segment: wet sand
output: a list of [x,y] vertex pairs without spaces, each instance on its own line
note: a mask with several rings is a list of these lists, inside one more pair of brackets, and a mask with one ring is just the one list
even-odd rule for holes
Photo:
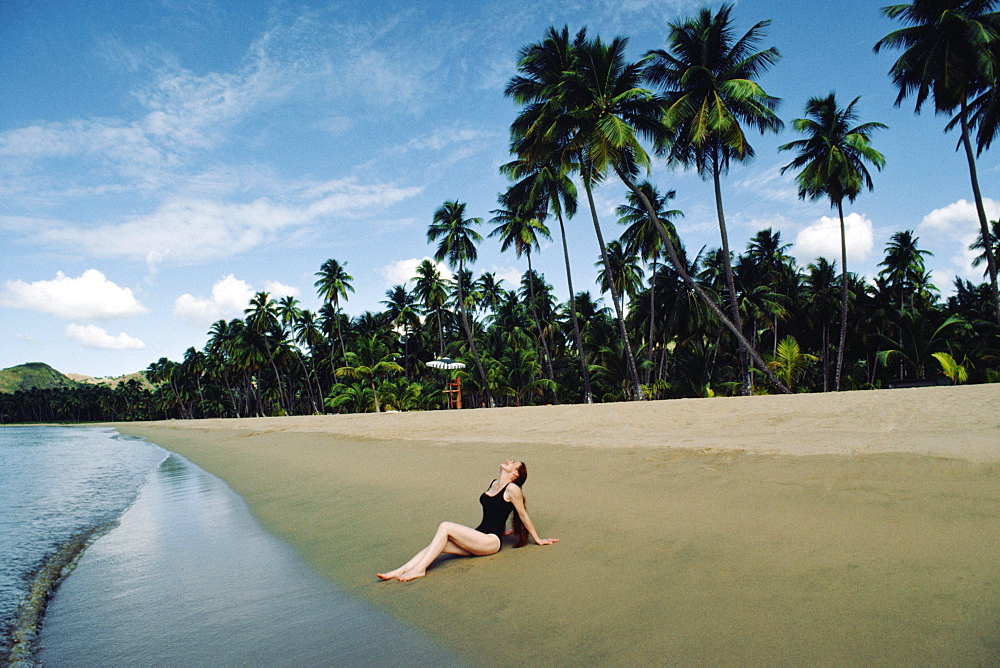
[[[420,628],[475,665],[665,664],[997,664],[1000,655],[1000,385],[828,394],[397,414],[168,422],[116,425],[124,433],[145,436],[228,481],[269,529],[285,539],[322,575],[410,625]],[[426,543],[440,520],[474,525],[480,520],[477,498],[508,456],[525,460],[531,468],[524,495],[541,534],[562,539],[556,546],[505,549],[488,558],[446,560],[412,583],[379,582],[373,573],[398,566]]]

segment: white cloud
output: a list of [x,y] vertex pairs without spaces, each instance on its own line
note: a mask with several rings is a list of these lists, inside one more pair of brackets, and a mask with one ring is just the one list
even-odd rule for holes
[[95,325],[79,325],[75,323],[71,323],[66,326],[65,335],[71,340],[76,341],[87,347],[105,350],[140,350],[146,347],[144,342],[123,332],[115,336],[110,334],[104,329]]
[[521,280],[524,273],[527,269],[522,270],[516,267],[492,265],[490,269],[491,273],[494,273],[497,279],[501,279],[505,283],[504,288],[510,290],[517,289],[520,285]]
[[422,258],[413,258],[401,260],[392,263],[381,267],[377,271],[384,278],[386,286],[390,286],[400,284],[404,284],[413,279],[417,273],[417,267],[425,260],[429,260],[434,263],[444,280],[451,280],[453,275],[449,268],[444,264],[435,262],[432,258],[426,256]]
[[[974,203],[962,198],[956,202],[934,210],[925,216],[917,227],[917,233],[964,231],[970,229],[979,230],[978,214]],[[983,202],[985,211],[989,220],[997,219],[1000,215],[1000,202],[984,197]]]
[[749,176],[736,183],[741,190],[748,191],[759,197],[781,202],[791,203],[799,200],[797,187],[792,174],[782,174],[778,164],[758,172],[754,172]]
[[489,134],[482,131],[469,128],[442,128],[409,140],[404,146],[404,149],[425,150],[440,150],[448,146],[458,143],[465,143],[490,138]]
[[[974,202],[961,199],[958,201],[932,211],[924,217],[917,227],[921,247],[930,246],[936,248],[936,255],[942,262],[946,257],[951,264],[948,268],[938,267],[937,273],[948,276],[947,282],[943,279],[937,284],[939,288],[947,288],[953,281],[956,276],[976,282],[983,280],[983,267],[973,268],[972,263],[978,253],[968,248],[978,238],[980,227],[978,216]],[[985,197],[983,203],[988,220],[1000,219],[1000,202]]]
[[[812,262],[820,256],[832,261],[839,261],[841,254],[839,217],[824,216],[798,232],[791,252],[802,262]],[[862,214],[852,213],[844,217],[848,259],[849,263],[853,261],[862,262],[866,260],[872,251],[874,242],[872,221]]]
[[286,285],[276,281],[264,281],[264,291],[268,292],[271,298],[277,301],[283,297],[289,296],[297,299],[300,294],[300,290],[295,287]]
[[420,188],[395,186],[390,184],[359,184],[350,179],[303,186],[304,201],[290,204],[278,203],[263,197],[248,203],[230,203],[197,197],[174,197],[164,202],[152,213],[121,223],[88,228],[67,224],[57,225],[50,222],[34,234],[39,242],[80,249],[99,257],[123,257],[145,262],[154,268],[157,262],[193,264],[232,256],[288,236],[289,232],[330,216],[367,216],[419,193]]
[[183,294],[175,300],[174,316],[186,323],[199,327],[206,326],[220,319],[230,319],[234,317],[241,317],[254,293],[253,286],[231,274],[213,284],[210,297],[199,297],[189,294]]
[[89,269],[77,278],[68,277],[60,271],[53,280],[29,283],[19,280],[5,281],[0,299],[0,305],[51,314],[66,320],[98,320],[134,316],[148,311],[134,296],[131,289],[122,287],[107,279],[103,273],[95,269]]

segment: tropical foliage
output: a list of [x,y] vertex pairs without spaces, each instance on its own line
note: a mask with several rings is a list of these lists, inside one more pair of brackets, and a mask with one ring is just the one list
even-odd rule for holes
[[[750,133],[779,131],[778,101],[762,88],[759,77],[780,62],[776,48],[760,48],[768,23],[762,20],[741,34],[728,5],[673,23],[665,36],[666,46],[634,61],[627,58],[627,40],[553,28],[523,49],[505,93],[520,106],[510,126],[511,161],[501,167],[510,184],[498,197],[487,240],[476,229],[485,221],[455,199],[424,215],[434,260],[423,260],[409,280],[388,290],[380,311],[349,315],[344,309],[354,287],[345,262],[330,258],[316,270],[317,311],[304,308],[295,298],[256,293],[241,317],[212,324],[203,348],[190,347],[180,360],[158,359],[144,371],[150,385],[38,387],[0,394],[0,422],[176,419],[441,409],[451,381],[461,380],[464,407],[661,399],[791,391],[800,392],[1000,381],[1000,321],[996,285],[997,222],[983,219],[975,159],[995,138],[1000,45],[997,0],[919,0],[882,11],[905,26],[880,40],[876,48],[902,50],[890,74],[902,100],[915,95],[917,110],[929,98],[959,129],[981,218],[973,251],[986,268],[983,284],[957,279],[947,300],[930,280],[919,238],[910,229],[895,232],[886,246],[878,275],[868,279],[848,271],[842,202],[878,185],[867,167],[881,168],[887,161],[870,143],[881,122],[857,122],[856,99],[842,106],[833,94],[810,98],[803,117],[790,123],[802,138],[787,143],[802,198],[827,198],[841,218],[841,256],[798,265],[777,230],[760,230],[742,251],[729,244],[722,194],[725,173],[754,156]],[[653,154],[664,156],[668,166],[691,167],[714,185],[721,246],[690,252],[684,245],[683,212],[669,208],[675,192],[652,183]],[[515,286],[473,270],[480,246],[491,242],[525,260],[526,270]],[[574,287],[567,238],[584,235],[595,240],[588,262],[598,267],[595,286]],[[569,292],[561,298],[533,262],[552,236],[558,236]],[[592,191],[603,182],[605,192],[620,182],[617,239],[604,237],[614,225],[600,220]],[[445,356],[466,363],[457,371],[434,369],[426,363]],[[580,207],[587,209],[586,226],[577,221]]]

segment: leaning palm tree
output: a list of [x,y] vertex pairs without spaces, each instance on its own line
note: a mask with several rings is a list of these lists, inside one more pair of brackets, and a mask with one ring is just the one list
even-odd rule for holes
[[[733,161],[746,162],[753,158],[754,152],[744,130],[744,125],[762,132],[776,132],[784,126],[774,111],[779,100],[767,94],[755,80],[777,62],[781,56],[775,47],[756,51],[769,20],[758,22],[740,38],[735,39],[731,17],[732,5],[724,5],[714,14],[708,9],[702,9],[696,17],[684,22],[671,24],[667,50],[654,50],[647,54],[646,79],[663,89],[666,100],[664,119],[667,132],[659,147],[672,163],[695,167],[700,175],[713,181],[731,318],[735,326],[742,330],[734,279],[730,260],[731,256],[722,199],[721,178]],[[741,345],[740,357],[743,374],[743,393],[750,394],[750,375],[746,357],[751,351]]]
[[782,168],[782,173],[790,169],[801,169],[796,178],[800,198],[818,199],[825,196],[837,210],[840,223],[841,257],[841,319],[834,389],[839,392],[847,328],[848,302],[848,280],[846,234],[843,209],[843,199],[853,202],[863,187],[873,190],[873,181],[865,163],[869,162],[881,171],[886,159],[870,145],[871,135],[877,130],[887,128],[883,123],[869,122],[854,125],[857,117],[855,106],[859,98],[855,98],[844,108],[839,107],[833,92],[827,96],[810,98],[805,108],[806,117],[794,120],[792,124],[795,130],[806,135],[806,138],[780,145],[779,150],[795,150],[799,153],[790,163]]
[[[994,86],[1000,71],[1000,65],[992,52],[1000,38],[1000,12],[995,11],[1000,0],[916,0],[910,4],[897,4],[882,8],[882,13],[889,18],[901,20],[907,27],[891,32],[876,43],[875,52],[885,48],[899,48],[904,50],[889,72],[899,91],[896,101],[897,107],[908,95],[915,94],[915,112],[919,113],[927,97],[933,97],[936,112],[951,113],[957,111],[956,120],[961,132],[960,143],[966,154],[982,238],[989,241],[991,235],[980,189],[971,140],[970,121],[970,102],[992,82]],[[986,258],[993,296],[996,322],[1000,325],[1000,293],[998,289],[997,260],[992,252],[986,252]],[[947,128],[956,126],[955,120]]]
[[455,201],[446,201],[434,214],[432,222],[427,231],[428,241],[433,242],[440,239],[434,258],[440,262],[446,260],[452,268],[458,268],[457,281],[457,288],[461,322],[466,334],[475,363],[483,384],[488,406],[492,408],[495,404],[489,385],[488,378],[483,367],[467,316],[462,281],[465,264],[474,262],[478,257],[476,243],[483,238],[472,226],[482,223],[482,218],[465,218],[466,204]]
[[318,296],[332,306],[342,353],[346,359],[346,349],[342,332],[339,302],[341,298],[347,301],[349,292],[355,292],[352,283],[353,277],[346,272],[346,262],[340,263],[334,259],[328,259],[321,266],[320,271],[315,274],[318,278],[314,285],[318,291]]

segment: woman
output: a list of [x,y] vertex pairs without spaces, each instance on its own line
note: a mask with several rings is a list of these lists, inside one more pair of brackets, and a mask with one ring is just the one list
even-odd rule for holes
[[529,535],[539,545],[550,545],[559,539],[544,539],[539,537],[525,508],[525,500],[521,489],[527,480],[527,468],[523,462],[508,459],[502,465],[499,479],[493,480],[490,486],[479,498],[483,508],[483,521],[475,529],[452,522],[441,522],[431,543],[404,565],[392,571],[376,574],[382,580],[397,579],[401,581],[408,581],[424,576],[428,567],[442,553],[464,556],[485,556],[495,554],[500,550],[508,516],[515,511],[512,523],[514,533],[517,537],[516,548],[527,544]]

